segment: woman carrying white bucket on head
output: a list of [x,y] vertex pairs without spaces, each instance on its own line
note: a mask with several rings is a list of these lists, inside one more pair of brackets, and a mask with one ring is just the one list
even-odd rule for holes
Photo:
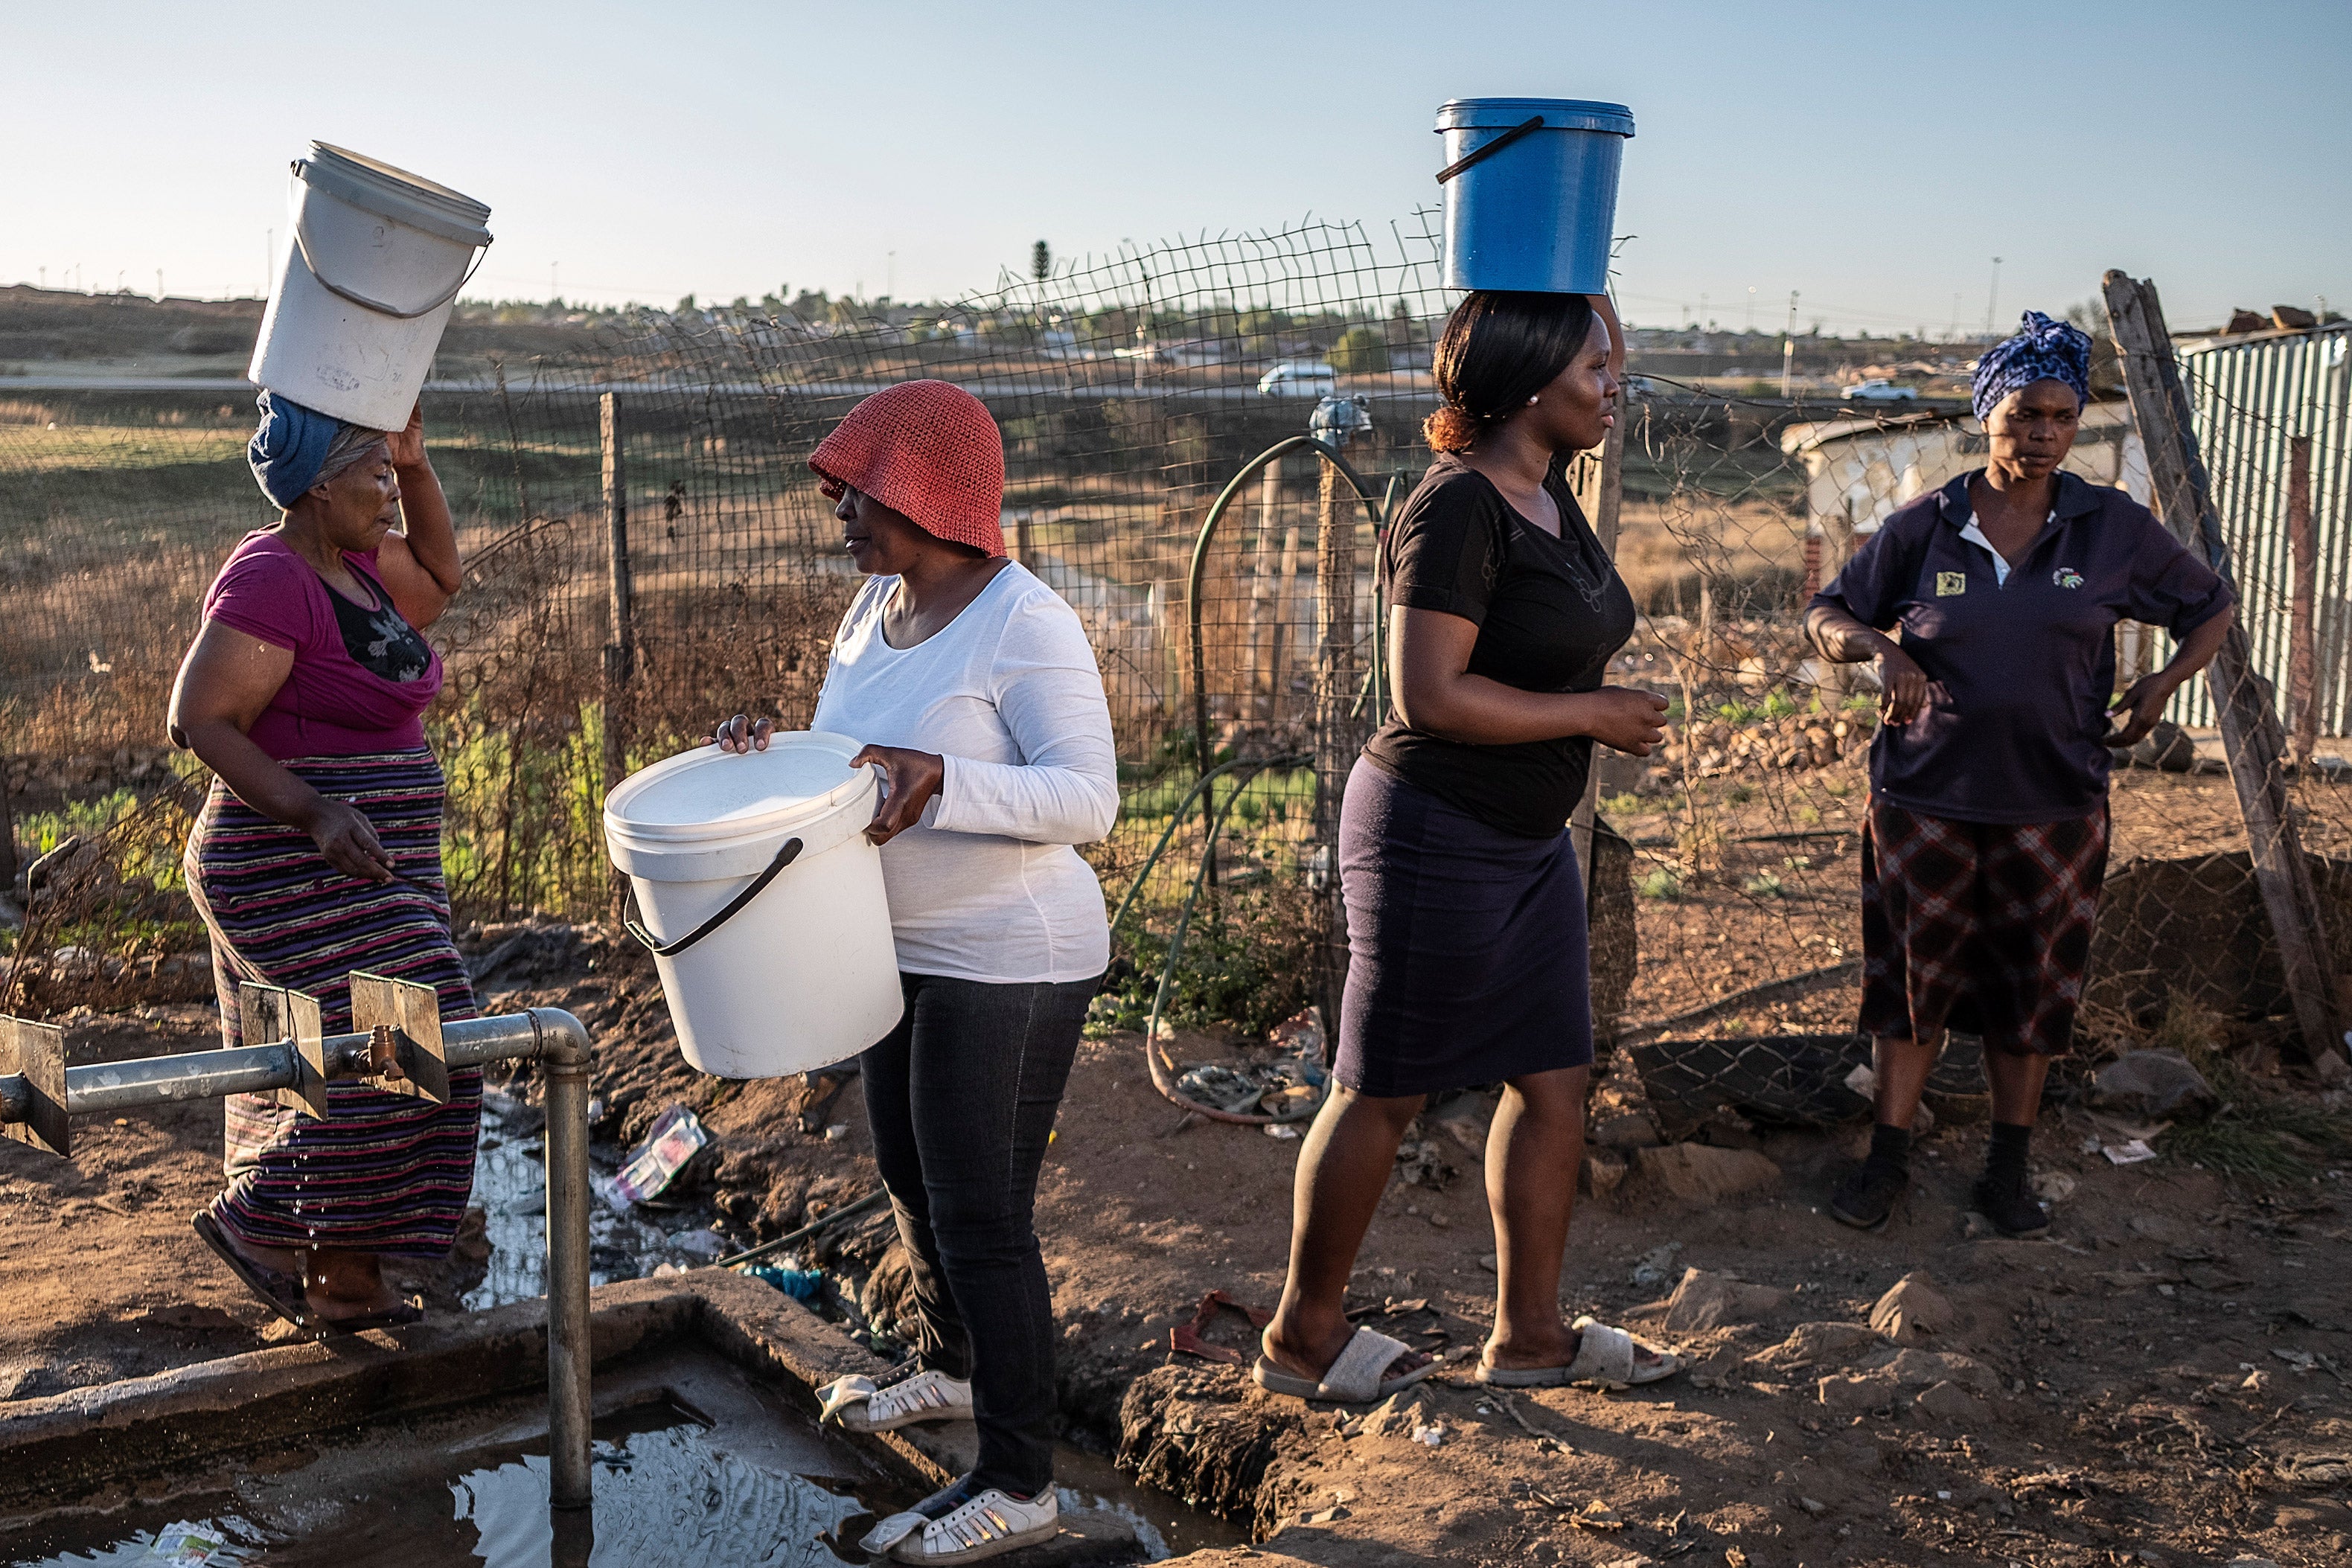
[[[878,765],[887,790],[867,833],[879,845],[907,1010],[898,1026],[862,1057],[862,1079],[877,1160],[911,1264],[920,1330],[915,1359],[878,1378],[845,1377],[826,1389],[826,1414],[867,1432],[970,1413],[981,1434],[975,1469],[866,1536],[864,1549],[915,1563],[974,1561],[1050,1538],[1058,1529],[1051,1450],[1054,1375],[1050,1293],[1032,1221],[1035,1184],[1087,1008],[1108,961],[1108,925],[1097,880],[1072,846],[1104,838],[1117,815],[1117,770],[1108,706],[1092,649],[1074,611],[1003,551],[1002,436],[980,401],[942,381],[911,381],[865,400],[812,455],[855,563],[870,576],[839,626],[812,727],[865,742],[851,766]],[[739,715],[719,725],[715,741],[729,752],[765,749],[772,724]]]

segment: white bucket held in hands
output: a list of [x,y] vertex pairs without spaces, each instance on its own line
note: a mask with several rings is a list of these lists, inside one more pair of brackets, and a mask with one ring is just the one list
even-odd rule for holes
[[397,430],[405,426],[458,295],[492,237],[485,227],[489,207],[448,188],[362,155],[314,141],[308,158],[292,162],[289,231],[247,377],[260,386],[320,413],[373,429]]
[[623,782],[608,798],[604,820],[612,862],[630,877],[643,916],[631,932],[652,951],[684,1056],[697,1070],[728,1078],[783,1077],[835,1063],[878,1041],[898,1023],[904,1008],[878,850],[862,836],[876,810],[879,784],[872,769],[849,769],[859,743],[824,731],[776,733],[766,750],[735,755],[708,746],[657,763]]

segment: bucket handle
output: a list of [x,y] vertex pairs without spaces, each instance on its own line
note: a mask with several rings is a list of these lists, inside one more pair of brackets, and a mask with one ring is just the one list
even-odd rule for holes
[[426,305],[413,310],[404,310],[341,286],[321,274],[311,256],[302,225],[299,220],[293,229],[295,242],[307,269],[319,284],[336,296],[374,312],[400,320],[415,319],[431,313],[454,300],[468,283],[487,257],[487,246],[481,247],[465,276],[451,288]]
[[665,944],[636,920],[625,921],[625,930],[658,957],[670,957],[683,952],[719,928],[753,901],[802,852],[803,841],[796,837],[785,841],[765,870],[722,909],[681,939]]
[[1445,183],[1544,125],[1544,118],[1540,114],[1530,118],[1473,151],[1439,172],[1435,177],[1440,184]]

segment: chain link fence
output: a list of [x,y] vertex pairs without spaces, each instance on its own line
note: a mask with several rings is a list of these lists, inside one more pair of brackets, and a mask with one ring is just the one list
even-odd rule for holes
[[[1385,705],[1373,570],[1379,528],[1428,462],[1418,425],[1436,402],[1428,358],[1452,298],[1438,287],[1433,214],[1381,233],[1345,224],[1179,242],[1027,277],[925,309],[822,300],[613,317],[427,391],[427,435],[467,553],[468,589],[435,632],[451,679],[428,724],[451,782],[446,853],[459,922],[610,915],[600,801],[613,779],[687,745],[739,708],[805,725],[854,578],[805,455],[856,399],[908,376],[953,380],[987,402],[1007,442],[1005,528],[1012,552],[1079,612],[1100,657],[1118,740],[1125,808],[1111,840],[1088,851],[1121,917],[1105,1019],[1267,1029],[1315,998],[1332,973],[1330,859],[1340,778]],[[1622,460],[1580,474],[1588,495],[1617,490],[1614,549],[1643,618],[1612,679],[1657,687],[1674,702],[1670,744],[1646,762],[1607,755],[1596,770],[1595,925],[1603,1010],[1633,1038],[1833,1038],[1851,1031],[1859,967],[1858,852],[1875,698],[1855,669],[1822,666],[1801,635],[1805,598],[1896,505],[1983,461],[1983,437],[1958,402],[1849,402],[1818,378],[1779,397],[1752,376],[1683,376],[1637,337]],[[7,1006],[35,1011],[177,982],[202,945],[176,877],[176,841],[202,794],[201,768],[163,745],[162,712],[207,582],[240,532],[270,521],[241,464],[251,400],[215,389],[9,390],[0,382],[0,729],[29,915],[14,944]],[[2285,1010],[2238,800],[2198,695],[2185,693],[2173,716],[2191,727],[2117,775],[2114,862],[2087,1022],[2096,1030],[2141,1027],[2184,988],[2211,1011],[2262,1026]],[[2291,447],[2241,440],[2219,489],[2247,600],[2283,628],[2256,641],[2253,676],[2300,741],[2286,790],[2326,899],[2339,901],[2351,813],[2337,780],[2347,622],[2338,583],[2298,574],[2287,513],[2316,517],[2319,560],[2345,559],[2343,421],[2297,430],[2317,486],[2291,506]],[[2312,376],[2254,398],[2184,355],[2207,446],[2298,420],[2342,384],[2323,332]],[[2149,463],[2126,402],[2095,402],[2069,467],[2147,497]],[[2162,636],[2126,625],[2117,643],[2124,680],[2161,662]],[[2351,910],[2330,924],[2329,977],[2352,970]],[[1180,925],[1184,956],[1160,979]]]

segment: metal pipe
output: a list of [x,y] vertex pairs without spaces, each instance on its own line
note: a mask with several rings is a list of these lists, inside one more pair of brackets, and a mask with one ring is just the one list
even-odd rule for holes
[[[592,1497],[590,1432],[592,1356],[589,1304],[589,1088],[593,1055],[588,1033],[577,1019],[562,1009],[544,1009],[442,1024],[445,1060],[455,1069],[501,1060],[531,1060],[542,1065],[547,1084],[545,1164],[547,1175],[550,1421],[553,1504],[563,1509],[585,1508]],[[282,1041],[66,1069],[68,1111],[74,1113],[96,1113],[294,1086],[299,1081],[293,1046]],[[332,1036],[321,1043],[329,1079],[360,1077],[367,1068],[369,1034]],[[31,1115],[32,1095],[23,1074],[0,1075],[0,1122],[22,1123]]]
[[545,1145],[547,1187],[549,1369],[551,1505],[559,1509],[586,1509],[593,1499],[590,1427],[593,1354],[590,1316],[589,1166],[590,1055],[585,1030],[568,1012],[534,1010],[527,1016],[542,1036],[539,1056],[547,1085]]

